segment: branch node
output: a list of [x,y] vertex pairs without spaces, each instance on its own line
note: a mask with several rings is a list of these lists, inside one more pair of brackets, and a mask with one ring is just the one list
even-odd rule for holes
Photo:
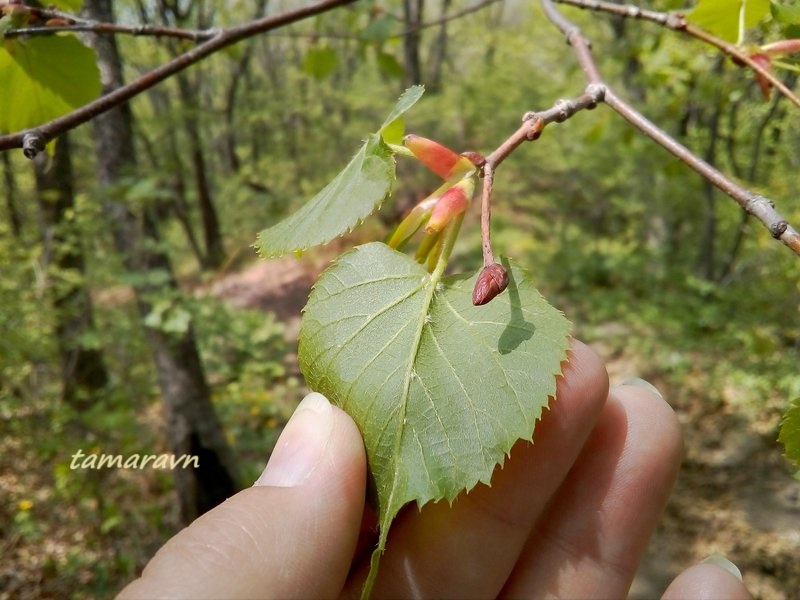
[[528,121],[533,120],[537,118],[537,113],[533,111],[529,111],[523,114],[522,121],[524,123]]
[[572,104],[569,100],[563,99],[559,99],[554,103],[553,108],[556,112],[555,121],[559,123],[563,122],[568,119],[574,110]]
[[772,224],[771,224],[769,228],[772,235],[775,239],[780,239],[783,234],[785,233],[789,226],[789,223],[785,220],[781,220],[777,222]]
[[23,154],[29,159],[33,159],[41,152],[45,149],[46,145],[45,137],[37,129],[24,134],[22,141],[22,146]]
[[596,105],[604,100],[607,89],[605,84],[597,82],[594,82],[587,85],[585,93],[590,96],[594,104],[588,108],[594,108]]

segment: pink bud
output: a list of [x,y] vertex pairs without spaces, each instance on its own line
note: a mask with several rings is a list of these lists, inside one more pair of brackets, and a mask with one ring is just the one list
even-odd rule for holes
[[468,205],[474,189],[474,181],[472,177],[461,180],[461,181],[446,191],[438,201],[433,209],[431,216],[425,228],[425,232],[440,232],[457,215],[465,211]]
[[760,52],[770,57],[778,57],[800,52],[800,39],[787,39],[760,46]]
[[405,136],[404,141],[405,146],[424,164],[442,179],[448,179],[459,174],[464,174],[475,167],[471,161],[465,157],[459,155],[448,148],[432,140],[416,135],[410,134]]
[[[771,82],[760,73],[755,71],[755,75],[763,96],[767,101],[770,97],[772,85]],[[771,58],[767,54],[757,53],[750,56],[753,61],[764,69],[771,72]]]
[[493,263],[483,268],[477,279],[473,292],[473,305],[478,306],[486,304],[507,288],[509,280],[507,271],[500,263]]

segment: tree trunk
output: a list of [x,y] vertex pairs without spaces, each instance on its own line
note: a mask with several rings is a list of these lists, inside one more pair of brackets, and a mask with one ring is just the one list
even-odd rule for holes
[[204,236],[205,246],[205,253],[203,263],[204,268],[217,268],[224,262],[225,255],[218,215],[213,201],[210,183],[206,174],[207,168],[199,125],[196,115],[198,86],[192,86],[186,76],[180,73],[175,76],[178,84],[179,93],[184,110],[184,126],[189,142],[197,196]]
[[[170,448],[175,455],[193,455],[199,458],[199,467],[195,469],[177,469],[173,471],[182,521],[187,523],[233,494],[237,488],[233,457],[210,399],[210,391],[205,379],[192,327],[188,326],[184,333],[169,334],[154,328],[146,328],[163,398]],[[162,251],[155,219],[147,209],[138,219],[125,204],[108,192],[104,201],[104,210],[113,229],[115,243],[128,269],[141,274],[158,270],[169,274],[168,287],[177,290],[168,256]],[[132,131],[132,115],[128,104],[124,104],[96,118],[93,123],[94,127],[98,179],[108,189],[113,189],[113,184],[134,171],[136,163]],[[114,36],[92,36],[104,79],[103,84],[105,93],[122,84],[122,67]],[[85,7],[88,16],[101,21],[113,21],[112,0],[86,0]],[[143,318],[152,312],[148,297],[157,290],[146,284],[136,288],[138,310]]]
[[404,38],[404,52],[405,82],[407,86],[421,84],[422,80],[420,53],[421,26],[424,6],[424,0],[403,0],[403,10],[404,24],[406,31]]
[[[93,308],[89,293],[84,285],[72,283],[70,279],[55,284],[56,331],[62,369],[62,398],[66,403],[79,409],[85,409],[96,399],[98,391],[106,386],[108,378],[101,350],[82,347],[81,340],[85,333],[93,328]],[[49,165],[46,154],[40,154],[34,164],[35,177],[38,201],[44,227],[45,247],[51,249],[48,254],[59,271],[76,271],[82,276],[85,272],[85,263],[83,253],[75,232],[69,232],[65,215],[74,208],[73,177],[68,133],[58,140],[52,160]]]
[[431,70],[428,85],[431,92],[436,92],[440,89],[444,64],[447,57],[447,43],[448,39],[446,18],[451,4],[451,0],[443,0],[441,8],[441,18],[442,20],[432,52],[431,63]]

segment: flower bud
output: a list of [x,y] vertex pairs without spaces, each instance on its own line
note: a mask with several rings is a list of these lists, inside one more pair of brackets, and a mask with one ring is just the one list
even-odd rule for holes
[[478,306],[486,304],[499,294],[506,289],[509,281],[507,270],[499,263],[493,263],[483,268],[477,279],[473,292],[473,305]]
[[[759,72],[755,72],[755,75],[762,94],[765,100],[769,100],[771,93],[772,83]],[[771,63],[771,59],[769,55],[760,53],[751,54],[750,58],[757,64],[767,71],[772,72]]]
[[404,144],[414,155],[418,159],[442,179],[447,179],[461,174],[465,174],[475,167],[469,158],[458,155],[448,148],[432,140],[417,135],[409,134],[404,137]]
[[438,199],[437,195],[426,198],[413,207],[395,229],[388,242],[389,247],[399,250],[402,249],[420,228],[430,217],[433,208]]
[[474,190],[474,180],[471,176],[460,181],[445,192],[438,201],[433,209],[429,220],[425,228],[425,232],[440,232],[457,215],[465,211],[468,205]]

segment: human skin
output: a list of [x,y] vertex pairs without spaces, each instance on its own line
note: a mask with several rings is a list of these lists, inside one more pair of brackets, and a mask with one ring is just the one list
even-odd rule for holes
[[[495,472],[491,486],[480,485],[450,505],[442,502],[404,508],[392,526],[373,594],[373,598],[625,598],[646,544],[662,513],[682,457],[682,437],[677,418],[665,400],[645,386],[625,385],[608,390],[608,377],[601,361],[582,343],[574,341],[552,405],[536,426],[535,443],[518,441],[504,465]],[[369,566],[369,546],[375,541],[374,516],[365,505],[366,459],[360,434],[351,418],[317,393],[304,399],[284,430],[264,472],[254,486],[233,496],[169,540],[135,581],[121,592],[120,598],[325,598],[358,596]],[[667,589],[664,599],[751,598],[740,579],[716,564],[703,564],[686,569]]]

